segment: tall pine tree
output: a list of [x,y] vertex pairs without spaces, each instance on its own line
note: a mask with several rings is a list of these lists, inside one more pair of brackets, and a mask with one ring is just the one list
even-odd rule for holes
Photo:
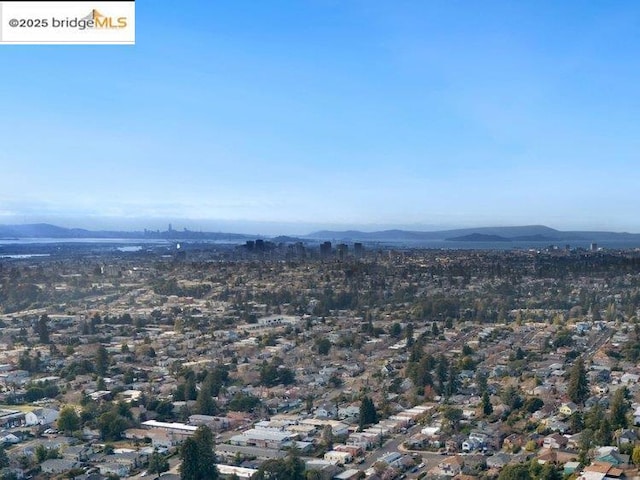
[[581,406],[588,397],[589,391],[588,382],[584,365],[583,359],[579,357],[571,369],[569,374],[569,378],[567,390],[567,394],[571,400],[571,401]]

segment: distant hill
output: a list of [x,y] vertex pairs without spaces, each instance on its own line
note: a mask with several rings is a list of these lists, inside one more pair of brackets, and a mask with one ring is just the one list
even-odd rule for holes
[[388,230],[372,232],[363,232],[354,230],[344,231],[319,231],[311,234],[306,237],[318,240],[377,242],[390,242],[419,243],[423,241],[478,242],[500,242],[504,241],[525,242],[569,242],[573,241],[594,242],[619,241],[640,241],[640,234],[612,232],[580,231],[562,231],[541,225],[532,225],[528,226],[494,227],[483,227],[425,232],[398,230]]
[[511,242],[512,239],[497,235],[492,235],[477,233],[473,233],[471,234],[457,237],[447,238],[446,240],[450,241],[473,242]]
[[476,243],[515,242],[544,242],[548,243],[591,242],[631,242],[640,244],[640,234],[591,231],[561,231],[541,225],[501,227],[487,227],[432,231],[413,231],[396,229],[372,232],[362,232],[357,230],[337,231],[322,230],[302,237],[282,236],[271,237],[267,236],[219,232],[205,232],[185,230],[157,231],[146,230],[142,231],[95,231],[77,228],[66,228],[44,223],[19,225],[0,225],[0,239],[41,238],[69,239],[74,238],[118,239],[148,239],[210,241],[231,241],[238,242],[259,238],[264,238],[279,243],[311,242],[328,240],[342,242],[398,243],[418,246],[423,243],[438,241]]
[[29,238],[51,238],[60,239],[83,238],[110,239],[143,239],[148,238],[186,240],[184,239],[199,240],[231,240],[240,241],[246,239],[260,238],[262,236],[219,232],[200,232],[185,230],[177,231],[152,231],[148,230],[142,231],[96,231],[74,228],[66,228],[44,223],[38,224],[12,225],[0,225],[0,238],[8,239]]

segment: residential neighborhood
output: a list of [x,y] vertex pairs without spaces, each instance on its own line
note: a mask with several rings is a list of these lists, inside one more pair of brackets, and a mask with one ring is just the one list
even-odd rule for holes
[[552,247],[540,250],[486,251],[358,248],[317,251],[313,246],[273,244],[263,248],[194,246],[180,252],[162,247],[123,252],[116,250],[77,257],[66,252],[50,258],[0,259],[0,403],[1,478],[170,479],[182,477],[185,445],[211,431],[218,475],[227,478],[282,478],[275,472],[287,462],[301,462],[304,479],[516,478],[524,468],[532,478],[618,479],[638,477],[640,409],[640,251],[592,251]]

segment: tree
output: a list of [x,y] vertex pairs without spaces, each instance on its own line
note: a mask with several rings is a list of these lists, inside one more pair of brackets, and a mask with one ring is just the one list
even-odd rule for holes
[[57,422],[58,429],[63,432],[70,433],[80,429],[80,419],[74,407],[68,405],[62,408],[58,417]]
[[399,322],[394,322],[391,326],[389,330],[389,332],[390,336],[394,338],[398,338],[401,336],[402,332],[402,328]]
[[368,396],[364,396],[361,402],[359,413],[359,424],[360,430],[364,429],[367,426],[377,422],[377,414],[374,403]]
[[0,446],[0,470],[9,466],[10,462],[3,445],[1,443]]
[[478,371],[476,374],[476,383],[478,387],[479,393],[483,393],[488,390],[488,382],[486,373],[482,372],[483,371]]
[[215,415],[218,409],[216,403],[211,394],[211,390],[212,386],[209,379],[210,379],[209,374],[203,383],[197,396],[195,409],[199,414],[204,415]]
[[452,430],[456,432],[459,426],[460,421],[463,417],[463,412],[461,409],[449,406],[447,406],[444,411],[443,416],[448,420]]
[[182,461],[180,468],[181,480],[217,480],[218,476],[218,471],[216,465],[216,459],[214,451],[214,446],[213,435],[209,427],[204,426],[200,426],[192,437],[189,438],[184,442],[180,452],[180,457]]
[[116,405],[111,410],[100,415],[97,422],[103,440],[112,441],[116,441],[120,439],[123,432],[128,428],[129,424],[128,419],[119,414]]
[[35,453],[37,463],[42,463],[43,461],[47,459],[47,449],[44,445],[40,444],[36,446]]
[[105,376],[107,372],[109,365],[109,356],[107,351],[104,346],[100,345],[96,353],[95,366],[96,364],[96,372],[101,376]]
[[640,445],[636,445],[633,449],[632,458],[633,463],[637,466],[639,466],[640,464]]
[[440,394],[444,395],[446,391],[446,383],[449,376],[449,365],[447,360],[444,355],[439,355],[436,371],[436,377],[438,381],[438,390]]
[[536,478],[539,480],[562,480],[562,476],[554,464],[550,462],[548,462],[542,466],[541,470]]
[[254,412],[258,407],[262,403],[258,397],[248,394],[241,392],[237,392],[234,396],[229,402],[228,406],[229,410],[235,411],[250,412]]
[[544,406],[544,402],[539,398],[537,397],[529,397],[524,403],[523,407],[526,411],[530,413],[534,413],[539,410]]
[[603,409],[600,403],[596,403],[584,416],[584,426],[594,432],[598,430],[603,419],[605,417]]
[[569,426],[571,430],[574,434],[582,431],[584,427],[584,423],[583,416],[581,412],[575,411],[570,415],[569,420]]
[[588,382],[584,365],[582,358],[578,358],[578,359],[570,370],[567,390],[567,394],[571,400],[571,401],[581,406],[588,397],[589,391]]
[[612,434],[611,425],[609,419],[605,417],[600,423],[600,427],[595,433],[595,439],[598,444],[602,446],[609,446],[612,442]]
[[331,347],[331,343],[329,339],[325,338],[321,338],[321,339],[316,340],[316,345],[318,352],[318,354],[323,355],[328,355],[329,352]]
[[448,373],[448,378],[447,382],[445,386],[445,394],[447,398],[457,393],[459,386],[458,376],[458,372],[454,365],[451,363]]
[[405,329],[406,345],[407,349],[411,348],[414,342],[414,327],[413,323],[408,323]]
[[512,410],[516,410],[522,407],[523,403],[517,387],[513,385],[510,385],[504,389],[500,395],[503,402]]
[[579,449],[579,460],[582,465],[588,464],[588,458],[589,452],[593,444],[594,439],[594,435],[593,431],[589,428],[585,428],[580,434]]
[[321,436],[321,440],[323,445],[326,446],[327,449],[331,449],[333,444],[333,430],[331,426],[332,425],[326,424],[323,428]]
[[611,403],[610,423],[613,430],[624,428],[628,427],[627,413],[630,407],[630,404],[628,398],[629,394],[626,387],[621,387],[614,394]]
[[482,395],[482,407],[483,413],[485,416],[489,416],[493,413],[493,409],[488,392],[487,393],[486,389]]
[[170,466],[168,461],[166,457],[159,453],[157,449],[155,449],[149,459],[148,472],[158,474],[159,479],[160,474],[169,470]]
[[251,478],[251,480],[306,480],[304,463],[298,456],[297,452],[290,452],[285,459],[274,459],[263,462],[256,473]]
[[531,480],[531,476],[528,469],[527,465],[521,464],[514,465],[507,465],[502,468],[498,477],[498,480]]
[[36,325],[35,329],[37,334],[38,334],[40,343],[46,344],[50,344],[50,333],[48,325],[49,319],[48,314],[43,314],[39,319]]

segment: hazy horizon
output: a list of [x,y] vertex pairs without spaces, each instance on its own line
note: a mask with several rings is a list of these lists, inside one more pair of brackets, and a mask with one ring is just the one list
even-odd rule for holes
[[298,222],[278,222],[239,220],[194,219],[174,217],[170,218],[158,218],[52,217],[31,217],[31,221],[24,217],[0,217],[0,225],[20,225],[44,223],[67,228],[79,228],[96,231],[116,231],[131,232],[149,230],[166,231],[170,225],[176,231],[188,230],[195,231],[232,233],[275,236],[279,235],[302,236],[321,230],[340,231],[354,230],[364,232],[372,232],[390,230],[420,231],[425,232],[490,227],[505,227],[541,225],[561,231],[604,231],[634,233],[640,233],[639,231],[625,230],[615,230],[604,228],[594,228],[587,226],[568,227],[545,223],[511,224],[507,223],[443,224],[362,224]]
[[127,224],[142,217],[153,222],[138,228],[159,228],[173,219],[195,219],[174,228],[204,229],[213,224],[236,225],[298,235],[318,228],[407,229],[542,224],[565,230],[640,231],[637,115],[640,99],[637,25],[640,21],[638,2],[598,3],[570,2],[380,2],[317,0],[262,3],[240,1],[199,4],[137,3],[136,46],[33,46],[1,48],[0,59],[11,73],[2,79],[3,116],[0,120],[0,223],[29,223],[36,218]]

